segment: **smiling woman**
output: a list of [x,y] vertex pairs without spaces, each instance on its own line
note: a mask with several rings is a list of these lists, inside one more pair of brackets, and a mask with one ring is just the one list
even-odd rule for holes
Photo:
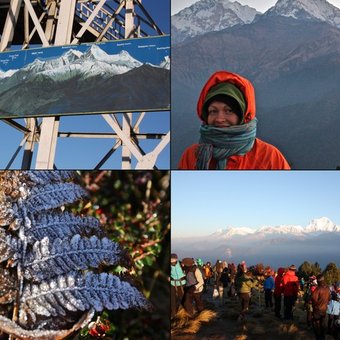
[[255,116],[256,110],[254,89],[250,81],[237,74],[226,71],[219,71],[212,75],[202,89],[197,106],[197,113],[202,123],[200,130],[200,139],[199,144],[194,144],[185,150],[180,161],[179,169],[256,169],[271,170],[290,169],[289,165],[280,151],[273,146],[256,138],[257,120]]

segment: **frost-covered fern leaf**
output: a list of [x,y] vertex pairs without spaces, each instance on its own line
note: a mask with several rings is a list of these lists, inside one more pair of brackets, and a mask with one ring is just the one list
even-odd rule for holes
[[87,192],[78,185],[71,183],[59,183],[55,184],[48,184],[41,187],[33,187],[27,198],[23,203],[27,211],[32,214],[40,211],[57,208],[63,206],[63,205],[72,203],[80,199],[88,196]]
[[[66,211],[68,205],[87,196],[87,192],[80,186],[71,182],[77,173],[66,171],[0,171],[0,303],[5,308],[0,308],[0,329],[19,338],[18,334],[29,334],[26,339],[53,339],[56,330],[67,334],[82,327],[81,319],[88,321],[94,310],[126,308],[149,308],[149,303],[139,291],[127,282],[122,281],[116,276],[104,273],[98,274],[103,265],[119,265],[129,267],[131,259],[119,244],[105,238],[97,220],[91,217],[78,216]],[[92,268],[96,273],[90,272]]]
[[8,260],[8,259],[15,260],[20,256],[20,252],[19,254],[20,249],[19,244],[20,246],[20,241],[16,238],[6,233],[6,231],[2,228],[0,228],[0,262],[2,262]]
[[[76,216],[66,211],[62,213],[55,211],[50,212],[41,212],[40,214],[31,216],[30,221],[29,229],[26,230],[26,235],[29,239],[29,243],[33,243],[38,240],[48,237],[50,241],[59,238],[71,237],[77,234],[89,236],[94,233],[98,234],[103,233],[99,226],[99,221],[93,217],[86,217]],[[34,228],[30,227],[34,225]]]
[[26,172],[27,175],[31,181],[40,184],[47,184],[53,182],[62,182],[67,181],[74,178],[75,176],[75,172],[73,171],[48,171],[44,170],[46,171],[34,171]]
[[14,301],[17,291],[17,285],[16,280],[14,274],[9,271],[11,270],[5,269],[0,267],[0,304],[8,304]]
[[25,278],[34,281],[39,281],[77,270],[85,270],[89,268],[96,268],[101,264],[110,265],[114,265],[118,263],[122,257],[123,251],[119,244],[106,238],[99,239],[95,236],[88,238],[83,238],[79,235],[75,235],[71,240],[67,239],[56,239],[52,245],[47,237],[42,240],[35,243],[32,252],[28,254],[24,262],[24,274]]
[[57,280],[43,281],[39,285],[29,284],[25,286],[22,299],[22,303],[20,307],[20,322],[24,325],[30,320],[35,321],[39,315],[47,317],[62,315],[66,315],[69,311],[88,310],[92,307],[97,311],[102,311],[104,307],[110,310],[115,309],[127,309],[132,307],[142,309],[149,309],[150,305],[143,295],[134,287],[127,282],[121,280],[116,276],[107,273],[95,274],[89,271],[85,276],[73,273],[66,276],[59,276]]

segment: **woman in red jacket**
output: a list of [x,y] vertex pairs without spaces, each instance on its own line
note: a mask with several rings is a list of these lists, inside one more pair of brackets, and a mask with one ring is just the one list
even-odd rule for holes
[[281,304],[283,291],[283,287],[282,280],[285,269],[281,267],[278,269],[278,273],[276,277],[275,278],[274,292],[275,308],[275,316],[279,318],[281,318]]
[[179,169],[261,169],[265,170],[272,169],[278,170],[291,168],[279,150],[273,146],[257,138],[256,133],[257,120],[255,116],[255,93],[251,82],[237,74],[226,71],[220,71],[213,74],[202,89],[197,106],[197,113],[202,122],[200,130],[200,142],[191,146],[184,151],[179,164]]

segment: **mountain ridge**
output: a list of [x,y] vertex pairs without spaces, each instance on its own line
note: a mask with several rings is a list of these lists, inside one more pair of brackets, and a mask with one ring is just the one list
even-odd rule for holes
[[290,17],[298,20],[317,21],[325,22],[340,29],[340,9],[330,3],[326,0],[278,0],[275,5],[269,8],[264,14],[251,7],[246,5],[244,6],[236,1],[232,2],[228,0],[200,0],[171,16],[172,44],[174,45],[197,36],[202,35],[208,32],[219,31],[238,25],[246,25],[257,21],[264,17],[278,17],[276,16]]
[[[323,217],[311,221],[306,227],[297,226],[281,226],[273,227],[267,226],[259,228],[255,231],[244,234],[248,228],[241,228],[241,233],[237,234],[237,228],[224,230],[220,230],[207,236],[196,236],[190,239],[186,238],[172,237],[171,251],[177,253],[180,258],[189,257],[202,258],[206,261],[216,261],[216,259],[225,259],[229,262],[232,261],[236,263],[245,260],[249,263],[263,263],[277,267],[294,263],[302,263],[303,261],[318,262],[322,265],[325,265],[331,261],[337,261],[340,266],[339,248],[338,245],[340,241],[340,226],[334,224],[329,218]],[[232,230],[232,236],[227,234]],[[283,227],[286,229],[283,233]]]
[[249,6],[244,6],[237,2],[232,2],[228,0],[201,0],[182,10],[171,17],[172,44],[179,43],[190,37],[191,38],[209,31],[218,31],[239,24],[246,24],[252,22],[257,14],[261,14],[257,10]]
[[227,238],[227,237],[240,236],[251,235],[249,234],[255,235],[260,233],[269,234],[307,234],[323,232],[340,232],[340,225],[337,225],[330,220],[329,218],[325,217],[320,218],[311,220],[311,222],[305,227],[298,225],[290,225],[268,226],[264,226],[257,229],[248,228],[244,227],[230,227],[223,230],[220,229],[207,237],[215,237],[215,236]]

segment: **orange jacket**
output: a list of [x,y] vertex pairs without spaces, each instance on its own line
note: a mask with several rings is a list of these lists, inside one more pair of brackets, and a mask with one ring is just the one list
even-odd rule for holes
[[299,291],[299,280],[295,273],[295,271],[289,270],[283,275],[282,281],[283,291],[284,296],[297,296]]
[[[278,170],[285,169],[289,170],[291,168],[279,150],[273,146],[257,138],[256,139],[253,148],[246,154],[242,156],[238,155],[234,155],[229,158],[227,164],[227,168],[232,170],[239,169],[259,169],[268,170],[272,169]],[[199,118],[203,121],[202,116],[202,110],[205,99],[211,87],[223,82],[227,81],[237,86],[243,93],[247,103],[247,107],[244,116],[244,122],[246,123],[255,118],[256,113],[255,96],[255,92],[253,86],[250,81],[236,74],[226,71],[218,71],[212,75],[202,89],[197,105],[197,113]],[[196,161],[196,155],[195,155],[198,144],[194,144],[185,150],[181,158],[178,168],[181,169],[195,169]],[[216,163],[212,158],[209,168],[211,169],[215,169]]]

